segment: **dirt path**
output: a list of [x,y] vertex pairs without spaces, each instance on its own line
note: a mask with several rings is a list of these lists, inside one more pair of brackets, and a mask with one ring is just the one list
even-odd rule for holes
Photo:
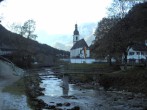
[[3,88],[9,85],[18,80],[21,76],[22,73],[23,75],[23,70],[19,68],[15,67],[11,67],[13,66],[11,65],[10,64],[6,62],[0,61],[0,110],[13,110],[11,109],[15,110],[13,109],[18,110],[30,110],[27,105],[26,100],[26,96],[24,95],[19,96],[13,95],[9,93],[2,92]]
[[[16,81],[21,77],[19,76],[14,75],[15,73],[14,69],[12,68],[11,64],[10,64],[6,62],[0,61],[0,91],[6,86],[13,83],[14,82]],[[24,72],[20,70],[20,69],[18,70],[22,72]],[[16,66],[15,68],[17,69]]]

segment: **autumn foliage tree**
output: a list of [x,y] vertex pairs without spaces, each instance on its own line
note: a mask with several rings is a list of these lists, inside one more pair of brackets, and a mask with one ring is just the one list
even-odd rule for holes
[[[111,56],[116,57],[119,59],[123,58],[122,57],[122,54],[124,54],[124,61],[127,62],[127,57],[128,47],[132,45],[137,42],[143,42],[146,40],[147,24],[147,3],[143,3],[135,5],[131,10],[130,10],[128,14],[124,15],[126,16],[122,18],[121,17],[119,18],[117,17],[112,19],[112,18],[103,19],[98,25],[97,29],[96,30],[96,39],[94,45],[93,44],[95,54],[99,57],[99,55],[106,57],[107,55]],[[111,24],[112,22],[112,26]]]
[[[96,39],[94,44],[93,47],[95,51],[95,57],[100,57],[102,58],[107,56],[108,54],[110,59],[111,56],[113,55],[111,55],[114,47],[113,48],[112,42],[113,44],[113,38],[112,40],[110,36],[108,36],[108,34],[111,28],[115,25],[116,25],[116,23],[121,19],[113,18],[103,18],[98,24],[98,26],[95,32]],[[111,64],[111,61],[110,62]]]
[[144,42],[146,39],[146,34],[145,34],[147,30],[147,3],[141,3],[143,4],[139,4],[132,8],[126,16],[115,25],[116,26],[112,28],[110,32],[109,30],[109,35],[113,35],[112,37],[115,41],[117,43],[116,48],[115,46],[117,52],[121,54],[123,53],[125,57],[124,58],[124,62],[127,62],[127,56],[128,50],[127,50],[129,46],[130,46],[137,42]]

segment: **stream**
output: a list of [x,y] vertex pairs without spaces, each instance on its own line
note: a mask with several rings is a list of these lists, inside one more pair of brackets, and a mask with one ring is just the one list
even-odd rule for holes
[[[56,108],[58,108],[62,110],[71,110],[74,108],[80,108],[80,110],[147,110],[147,100],[143,94],[139,93],[140,94],[135,94],[130,92],[120,91],[106,91],[100,87],[88,89],[82,87],[75,84],[71,84],[68,76],[64,76],[64,75],[61,77],[55,76],[57,75],[50,70],[52,69],[46,69],[43,71],[39,71],[39,74],[42,79],[42,83],[40,83],[40,87],[45,88],[44,92],[43,90],[44,95],[43,96],[39,96],[38,99],[41,99],[46,103],[51,106],[56,106]],[[44,74],[45,71],[48,75],[44,76],[41,74]]]

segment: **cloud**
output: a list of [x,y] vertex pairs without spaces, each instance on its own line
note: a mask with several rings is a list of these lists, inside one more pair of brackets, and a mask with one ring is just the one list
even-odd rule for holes
[[94,33],[97,26],[97,22],[88,22],[83,24],[82,23],[79,27],[79,31],[82,39],[83,38],[84,38],[88,45],[89,47],[95,38]]
[[[95,36],[93,34],[96,28],[97,24],[98,23],[93,23],[89,22],[91,23],[83,23],[78,25],[78,29],[80,34],[80,39],[84,38],[88,45],[89,46],[90,46],[92,42],[95,38]],[[53,46],[56,48],[69,51],[72,46],[73,46],[73,41],[72,43],[73,37],[73,33],[70,34],[72,35],[61,35],[57,36],[61,38],[58,38],[58,40]],[[74,27],[73,30],[74,32]]]
[[89,47],[95,39],[95,36],[93,35],[89,35],[91,36],[87,36],[85,39],[85,40],[87,43]]
[[65,44],[57,42],[56,42],[54,46],[54,47],[58,49],[63,50],[69,51],[70,50],[72,45]]

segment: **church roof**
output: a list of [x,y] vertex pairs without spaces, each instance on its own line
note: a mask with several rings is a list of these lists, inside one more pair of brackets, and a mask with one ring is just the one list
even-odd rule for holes
[[73,46],[71,49],[71,50],[79,48],[83,48],[84,47],[88,48],[88,46],[84,39],[80,39],[82,40],[77,41]]

